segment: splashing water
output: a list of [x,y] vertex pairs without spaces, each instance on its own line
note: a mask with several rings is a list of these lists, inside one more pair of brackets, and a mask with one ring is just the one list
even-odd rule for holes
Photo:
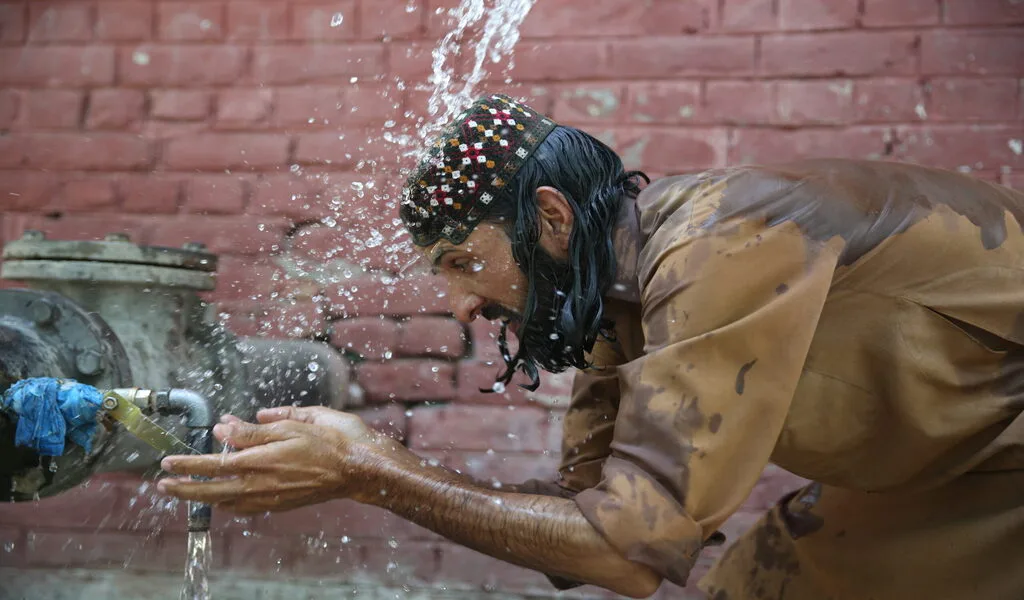
[[188,538],[187,560],[185,570],[185,581],[179,600],[210,600],[208,577],[208,572],[210,567],[212,551],[210,535],[208,531],[189,531]]
[[[537,0],[463,0],[458,7],[449,12],[457,21],[455,27],[447,33],[433,52],[433,61],[431,81],[434,87],[428,106],[429,115],[439,115],[420,129],[419,135],[423,141],[427,140],[475,99],[474,88],[488,72],[484,67],[486,59],[498,65],[507,57],[506,70],[512,67],[511,57],[512,51],[519,38],[519,27]],[[471,46],[474,52],[472,70],[462,77],[461,88],[455,73],[455,67],[447,63],[451,57],[460,53],[460,49]],[[464,38],[471,37],[470,29],[482,20],[486,19],[475,43]]]

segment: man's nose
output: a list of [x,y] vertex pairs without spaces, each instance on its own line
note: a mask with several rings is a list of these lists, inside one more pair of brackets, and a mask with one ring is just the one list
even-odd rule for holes
[[472,322],[481,308],[485,305],[485,300],[475,294],[458,292],[453,291],[450,296],[450,302],[452,311],[458,321],[468,324]]

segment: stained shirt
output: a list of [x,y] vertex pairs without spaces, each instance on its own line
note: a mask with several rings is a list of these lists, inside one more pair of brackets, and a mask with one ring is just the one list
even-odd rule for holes
[[[741,166],[661,179],[648,186],[626,210],[632,212],[615,241],[622,280],[635,291],[633,299],[608,298],[605,315],[615,320],[616,341],[600,341],[592,352],[595,369],[577,373],[565,424],[559,486],[598,531],[627,558],[649,566],[668,580],[683,585],[703,546],[746,499],[769,462],[828,487],[884,495],[939,489],[968,472],[1024,468],[1024,194],[959,173],[881,161],[815,160],[776,166]],[[805,534],[822,526],[811,518]]]

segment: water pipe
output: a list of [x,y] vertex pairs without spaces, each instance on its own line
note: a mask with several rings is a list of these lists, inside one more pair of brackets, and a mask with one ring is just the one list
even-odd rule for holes
[[[189,428],[187,442],[199,454],[210,454],[213,450],[212,428],[215,423],[212,404],[208,399],[193,391],[184,389],[159,390],[155,396],[154,409],[161,414],[186,414],[186,426]],[[188,531],[209,531],[213,509],[208,503],[188,502]]]

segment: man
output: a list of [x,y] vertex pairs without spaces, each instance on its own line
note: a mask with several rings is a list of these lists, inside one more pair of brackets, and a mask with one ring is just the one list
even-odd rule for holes
[[436,270],[448,278],[453,311],[462,321],[502,318],[503,384],[520,370],[537,382],[538,370],[578,369],[568,412],[559,479],[494,489],[429,465],[389,438],[372,433],[354,416],[322,409],[276,409],[260,413],[258,426],[230,419],[216,434],[242,451],[222,457],[171,457],[163,465],[170,472],[221,478],[210,482],[162,481],[166,492],[244,512],[284,510],[336,497],[378,505],[478,551],[546,573],[560,589],[590,583],[636,598],[653,594],[664,579],[683,585],[702,547],[722,541],[717,529],[744,501],[769,461],[815,482],[785,497],[729,549],[700,585],[714,599],[792,599],[1024,599],[1024,195],[962,174],[886,162],[818,160],[768,167],[736,167],[666,178],[640,189],[644,175],[625,171],[614,152],[583,132],[561,126],[505,95],[479,99],[444,132],[408,181],[400,212],[415,242]]

